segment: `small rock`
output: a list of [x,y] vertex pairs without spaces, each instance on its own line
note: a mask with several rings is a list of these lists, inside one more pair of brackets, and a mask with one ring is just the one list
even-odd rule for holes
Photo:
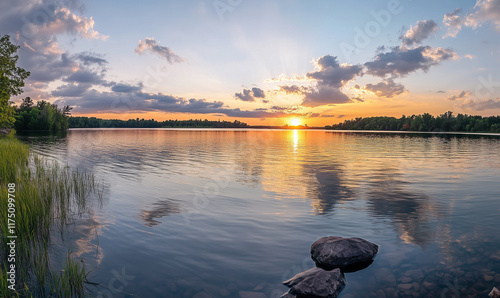
[[414,286],[411,284],[398,284],[398,288],[405,290],[409,290]]
[[431,291],[432,290],[435,288],[436,288],[436,284],[429,282],[423,282],[423,286],[427,289]]
[[399,278],[399,281],[402,283],[408,283],[412,282],[412,279],[409,277],[403,277]]
[[330,271],[324,270],[320,268],[313,268],[296,275],[282,284],[290,287],[290,293],[297,296],[329,297],[337,297],[344,287],[346,283],[345,276],[338,268]]
[[392,272],[389,268],[387,268],[383,267],[375,271],[375,274],[377,282],[385,285],[393,287],[397,284],[395,275]]
[[240,291],[239,290],[239,294],[240,298],[266,298],[266,295],[264,293],[258,292]]
[[386,288],[384,291],[386,295],[386,297],[392,298],[393,297],[397,297],[397,293],[396,289],[395,289],[391,287],[390,288]]
[[373,259],[378,252],[379,246],[375,244],[360,238],[346,238],[330,236],[321,238],[312,244],[311,249],[311,257],[318,265],[331,268],[341,268],[362,262],[367,262]]
[[224,288],[220,288],[222,289],[219,289],[219,294],[222,296],[226,297],[232,294],[231,293],[231,292]]
[[408,270],[405,275],[413,279],[413,281],[418,282],[420,282],[424,277],[422,270],[418,269],[413,269],[415,270]]
[[376,298],[386,298],[386,296],[383,290],[381,289],[379,289],[376,293]]
[[489,294],[490,297],[493,298],[500,298],[500,290],[498,290],[495,286]]
[[419,291],[420,289],[420,284],[416,282],[413,282],[412,285],[413,285],[413,289],[416,291]]
[[493,276],[483,274],[483,279],[487,282],[489,282],[495,279],[494,278]]
[[264,289],[265,283],[262,282],[253,289],[255,291],[259,291],[263,289]]

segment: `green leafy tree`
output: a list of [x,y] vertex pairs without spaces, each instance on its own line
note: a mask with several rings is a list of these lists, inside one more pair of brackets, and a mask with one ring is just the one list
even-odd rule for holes
[[8,35],[5,35],[0,38],[0,128],[11,128],[15,121],[14,114],[14,110],[9,101],[11,96],[19,95],[23,92],[22,87],[24,87],[24,81],[31,73],[20,67],[16,66],[19,58],[16,53],[19,48],[19,46],[12,44]]

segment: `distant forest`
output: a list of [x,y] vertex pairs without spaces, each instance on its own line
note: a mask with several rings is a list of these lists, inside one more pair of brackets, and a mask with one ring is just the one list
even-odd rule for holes
[[248,127],[248,124],[235,120],[234,122],[224,121],[210,121],[206,119],[175,120],[157,121],[153,119],[150,120],[140,119],[119,120],[115,119],[110,120],[95,118],[97,117],[69,117],[69,127],[72,128],[243,128]]
[[449,111],[436,117],[427,113],[421,115],[403,116],[399,119],[394,117],[379,117],[357,118],[351,120],[347,120],[342,123],[326,126],[325,129],[342,130],[372,130],[395,131],[410,131],[433,132],[489,132],[500,133],[500,116],[494,116],[486,117],[463,114],[454,115]]

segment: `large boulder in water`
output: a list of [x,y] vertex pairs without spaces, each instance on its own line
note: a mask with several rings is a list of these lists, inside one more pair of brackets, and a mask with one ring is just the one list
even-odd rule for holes
[[378,252],[379,246],[375,244],[360,238],[346,238],[330,236],[331,237],[323,237],[312,244],[311,249],[311,256],[318,266],[326,268],[342,268],[361,263],[371,261]]
[[329,271],[319,268],[313,268],[296,275],[282,284],[290,287],[289,293],[284,295],[284,297],[293,295],[299,297],[321,297],[336,298],[346,284],[345,275],[338,269],[336,269]]

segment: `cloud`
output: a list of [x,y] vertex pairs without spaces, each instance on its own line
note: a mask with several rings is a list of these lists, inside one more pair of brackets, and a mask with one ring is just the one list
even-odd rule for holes
[[[26,81],[25,93],[20,96],[29,96],[35,99],[47,99],[51,92],[47,91],[48,83],[60,80],[66,80],[67,84],[53,90],[54,94],[74,95],[83,92],[90,87],[85,83],[80,84],[76,81],[90,81],[92,76],[89,72],[94,71],[97,75],[93,78],[99,80],[99,71],[93,66],[105,68],[107,61],[94,53],[86,52],[73,55],[61,48],[58,41],[59,35],[68,35],[72,38],[99,39],[104,41],[107,37],[94,29],[94,20],[90,17],[79,15],[83,10],[77,1],[54,2],[41,0],[37,1],[20,0],[11,2],[0,1],[0,27],[3,33],[10,35],[12,42],[21,46],[18,52],[20,58],[17,65],[30,71],[31,75]],[[29,88],[27,86],[44,86]]]
[[472,14],[468,17],[468,25],[474,28],[476,28],[482,25],[482,23],[491,22],[495,25],[497,30],[500,30],[500,0],[478,0],[475,6],[476,12]]
[[122,93],[137,92],[141,91],[143,86],[142,87],[142,83],[140,83],[136,86],[127,84],[119,83],[120,84],[115,84],[111,87],[111,91],[116,92]]
[[301,95],[306,93],[309,89],[308,87],[293,85],[283,85],[278,87],[280,88],[279,90],[280,92],[284,92],[286,94],[294,94]]
[[252,102],[256,101],[255,100],[255,98],[265,98],[265,93],[262,89],[254,87],[255,88],[249,89],[243,89],[243,91],[239,93],[235,93],[235,97],[243,101]]
[[317,90],[309,91],[305,93],[305,97],[302,103],[303,106],[310,107],[314,107],[326,105],[336,104],[340,104],[352,102],[350,98],[339,90],[339,88],[327,86],[320,86]]
[[142,55],[147,50],[161,57],[166,59],[171,64],[176,63],[180,63],[186,61],[185,59],[181,57],[176,54],[169,48],[164,46],[160,46],[157,41],[154,40],[154,38],[146,38],[143,40],[139,40],[139,43],[135,50],[136,53]]
[[67,77],[62,79],[65,83],[66,82],[85,83],[100,84],[103,82],[104,73],[103,72],[99,73],[95,71],[88,69],[81,68],[71,74]]
[[99,54],[91,52],[84,52],[74,55],[74,56],[77,60],[81,61],[83,65],[87,66],[95,64],[100,66],[104,66],[109,63],[106,59],[102,58]]
[[414,28],[412,25],[406,33],[400,36],[401,41],[402,39],[402,44],[407,46],[411,46],[415,44],[420,44],[425,39],[433,33],[437,31],[438,27],[436,23],[432,20],[426,20],[422,21],[418,21]]
[[492,23],[496,26],[496,30],[500,30],[500,0],[477,0],[477,1],[474,7],[474,12],[464,16],[458,16],[462,9],[458,8],[452,12],[445,14],[443,18],[443,24],[448,27],[448,31],[442,38],[451,37],[455,37],[461,30],[463,26],[469,27],[476,29],[486,23]]
[[77,97],[81,96],[88,90],[93,86],[91,84],[87,84],[69,83],[71,84],[67,84],[59,86],[54,90],[51,93],[52,96],[59,97]]
[[390,52],[376,54],[374,61],[368,62],[365,63],[366,69],[366,73],[375,76],[384,77],[388,75],[395,77],[403,77],[410,73],[418,70],[422,70],[425,72],[432,66],[437,65],[443,61],[450,59],[456,59],[457,55],[453,50],[441,48],[433,48],[429,46],[421,46],[411,49],[409,49],[398,46],[392,48]]
[[114,83],[111,91],[99,91],[95,89],[88,90],[78,89],[78,84],[63,86],[54,92],[62,97],[54,103],[61,105],[69,105],[74,107],[74,112],[81,113],[117,113],[158,112],[199,114],[223,114],[230,117],[253,118],[271,118],[282,117],[292,115],[304,115],[290,111],[281,111],[281,110],[269,111],[261,108],[252,110],[242,110],[238,108],[230,108],[225,106],[223,102],[219,101],[208,101],[204,99],[186,99],[181,97],[159,93],[152,93],[142,92],[142,84],[132,85],[120,83]]
[[453,12],[447,13],[444,15],[442,22],[446,27],[448,27],[447,33],[443,36],[443,38],[450,37],[456,37],[456,36],[460,31],[462,27],[464,20],[459,16],[459,12],[460,14],[462,10],[461,8],[456,8]]
[[377,84],[368,84],[363,87],[363,89],[367,90],[371,92],[372,92],[379,97],[382,97],[391,98],[395,96],[399,95],[405,92],[406,90],[403,84],[395,83],[392,79],[388,79],[381,82]]
[[467,91],[462,91],[457,95],[452,96],[448,98],[447,99],[447,100],[454,101],[458,99],[462,99],[470,96],[471,94],[471,92]]
[[340,65],[338,62],[336,57],[330,55],[326,55],[313,62],[316,66],[316,70],[312,72],[305,74],[307,78],[316,80],[319,85],[339,88],[345,85],[349,81],[353,79],[362,72],[362,66],[358,65],[345,65],[347,64]]
[[315,70],[306,74],[302,80],[307,80],[315,84],[307,87],[294,85],[283,85],[279,86],[281,92],[288,94],[293,94],[304,95],[302,106],[315,107],[325,105],[338,104],[351,102],[348,96],[343,93],[340,89],[357,76],[362,74],[363,67],[360,65],[339,64],[336,56],[326,55],[314,60]]
[[460,107],[465,108],[471,108],[477,111],[487,110],[492,109],[500,109],[500,98],[495,98],[497,99],[491,99],[480,101],[476,101],[469,99],[465,100],[461,105],[460,103]]

